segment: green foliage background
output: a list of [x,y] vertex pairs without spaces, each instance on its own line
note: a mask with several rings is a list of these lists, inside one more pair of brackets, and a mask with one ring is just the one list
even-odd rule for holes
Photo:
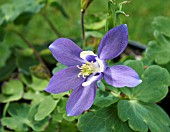
[[[144,44],[147,44],[149,40],[153,37],[152,33],[153,29],[151,26],[152,19],[156,16],[170,16],[169,5],[170,5],[170,1],[151,0],[151,1],[136,0],[132,0],[130,4],[124,6],[124,11],[131,16],[124,18],[123,22],[128,24],[129,30],[129,38],[136,41],[140,42]],[[69,15],[71,20],[68,22],[62,17],[61,13],[55,11],[55,15],[51,12],[48,13],[48,16],[55,22],[55,26],[58,27],[59,31],[66,37],[80,37],[81,32],[80,17],[80,12],[78,12],[80,9],[80,1],[78,0],[57,0],[57,1],[61,2],[63,7]],[[34,16],[34,17],[26,28],[30,30],[24,30],[24,32],[30,39],[35,40],[32,42],[36,43],[38,42],[43,43],[50,39],[52,41],[57,38],[56,37],[52,31],[50,31],[48,26],[44,21],[42,17],[38,15]],[[101,12],[107,13],[107,0],[94,0],[94,1],[89,8],[87,12],[86,17],[94,12],[97,14],[102,14]],[[0,0],[0,4],[2,4],[7,2],[11,0]],[[41,29],[41,34],[38,34],[39,30],[39,26],[43,26],[42,31]],[[68,26],[72,26],[70,27],[68,32]],[[118,2],[119,2],[123,0],[118,0]]]

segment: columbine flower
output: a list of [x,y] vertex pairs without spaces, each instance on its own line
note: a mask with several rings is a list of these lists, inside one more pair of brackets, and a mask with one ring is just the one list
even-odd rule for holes
[[84,51],[80,48],[72,41],[68,39],[64,38],[60,38],[53,42],[49,47],[52,53],[56,60],[65,65],[69,67],[61,70],[55,74],[51,79],[48,86],[45,90],[51,93],[61,93],[72,89],[73,90],[68,100],[66,108],[67,114],[69,116],[73,116],[80,115],[84,110],[88,110],[91,106],[94,100],[96,93],[96,89],[97,87],[96,82],[104,78],[107,83],[118,88],[126,86],[129,87],[134,87],[142,82],[137,73],[131,68],[127,66],[119,65],[114,66],[110,67],[107,66],[106,61],[114,58],[118,56],[123,52],[126,47],[128,43],[128,32],[126,24],[115,27],[107,32],[101,41],[98,50],[98,56],[91,51]]

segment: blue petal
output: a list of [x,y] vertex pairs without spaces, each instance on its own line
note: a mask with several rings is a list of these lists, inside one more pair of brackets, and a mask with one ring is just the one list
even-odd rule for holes
[[78,75],[80,71],[76,66],[74,66],[61,70],[54,75],[51,79],[46,89],[44,90],[50,93],[60,93],[65,92],[72,89],[77,87],[77,86],[81,85],[84,80],[84,78],[80,77],[78,77]]
[[118,87],[123,87],[125,86],[130,87],[134,87],[140,84],[142,81],[139,77],[137,73],[131,68],[127,66],[117,65],[119,66],[113,66],[109,68],[109,67],[105,70],[104,74],[104,78],[107,83],[113,86]]
[[84,61],[84,60],[80,58],[80,54],[82,51],[83,50],[74,43],[74,42],[69,39],[64,38],[60,38],[56,40],[49,46],[50,51],[51,49],[52,54],[55,58],[57,60],[61,63],[67,66],[71,66],[80,65],[85,62]]
[[87,110],[91,107],[93,103],[95,98],[97,86],[96,88],[96,82],[90,85],[85,87],[81,86],[77,87],[79,88],[74,89],[69,98],[67,104],[66,109],[68,117],[69,116],[77,116],[84,112],[83,111]]
[[86,55],[86,60],[89,62],[96,62],[96,58],[95,60],[96,56],[92,55],[88,55],[87,57]]
[[125,49],[128,43],[128,32],[127,25],[125,24],[118,26],[108,31],[101,41],[98,49],[98,54],[99,58],[105,60],[109,60],[114,58],[120,55]]

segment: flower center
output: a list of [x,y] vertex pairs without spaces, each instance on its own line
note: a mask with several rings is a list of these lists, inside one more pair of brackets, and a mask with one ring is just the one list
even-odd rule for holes
[[91,62],[87,62],[84,64],[82,64],[81,68],[80,66],[76,66],[80,69],[80,74],[79,72],[78,77],[82,76],[84,78],[88,76],[93,73],[98,71],[96,66],[94,65],[93,61]]
[[85,60],[86,63],[81,65],[82,66],[77,66],[80,70],[80,74],[79,72],[78,77],[83,76],[81,77],[85,78],[90,75],[92,75],[90,74],[96,75],[96,73],[100,73],[104,71],[105,67],[105,65],[103,61],[98,58],[98,56],[91,51],[83,51],[80,53],[80,57],[84,60]]

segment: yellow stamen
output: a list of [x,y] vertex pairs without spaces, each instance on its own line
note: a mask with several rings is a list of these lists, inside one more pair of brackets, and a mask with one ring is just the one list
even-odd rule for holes
[[80,74],[79,72],[78,77],[83,76],[81,77],[85,78],[94,72],[96,68],[93,63],[94,62],[87,62],[84,64],[82,64],[81,68],[80,66],[76,66],[78,67],[79,70],[80,68]]

